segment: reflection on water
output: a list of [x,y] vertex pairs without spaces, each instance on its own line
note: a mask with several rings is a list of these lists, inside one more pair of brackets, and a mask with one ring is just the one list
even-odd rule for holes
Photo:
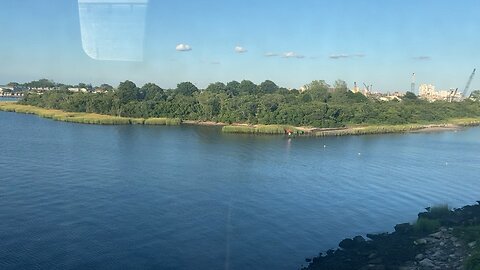
[[81,31],[83,49],[88,56],[96,60],[140,61],[143,61],[143,49],[146,13],[148,5],[148,0],[78,0]]
[[297,269],[308,258],[335,246],[345,237],[392,230],[395,224],[415,220],[418,212],[431,205],[447,203],[454,207],[475,203],[480,195],[478,176],[480,172],[480,127],[453,132],[422,134],[403,134],[350,137],[314,138],[222,134],[219,127],[194,127],[95,126],[57,122],[27,115],[0,112],[0,269],[178,269],[182,270],[265,269]]

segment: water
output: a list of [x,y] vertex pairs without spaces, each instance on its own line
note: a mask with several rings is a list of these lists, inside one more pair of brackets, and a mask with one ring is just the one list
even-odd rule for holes
[[473,203],[480,198],[479,176],[480,168],[480,128],[473,128],[457,132],[330,138],[300,138],[289,140],[283,137],[230,135],[222,134],[218,128],[190,127],[96,126],[57,122],[26,115],[0,112],[0,269],[298,269],[306,257],[336,246],[344,237],[375,232],[391,231],[396,223],[415,220],[416,214],[427,206],[444,203],[457,207]]
[[14,102],[19,100],[21,98],[13,97],[1,97],[0,95],[0,101],[10,101]]

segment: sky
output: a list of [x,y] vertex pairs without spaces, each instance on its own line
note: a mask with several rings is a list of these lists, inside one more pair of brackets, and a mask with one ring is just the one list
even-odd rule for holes
[[[42,78],[72,84],[83,82],[95,84],[108,83],[114,85],[128,79],[140,85],[147,82],[154,82],[164,88],[173,88],[178,82],[189,81],[202,88],[213,82],[249,79],[256,83],[269,79],[284,87],[297,88],[313,80],[325,80],[332,84],[337,79],[344,79],[351,88],[353,83],[373,85],[375,91],[405,91],[410,89],[411,75],[415,71],[417,86],[422,83],[436,84],[437,89],[464,88],[469,76],[480,61],[480,1],[476,0],[280,0],[83,0],[92,5],[102,6],[91,2],[143,4],[145,8],[127,10],[116,7],[98,12],[91,8],[79,9],[78,0],[0,0],[0,85],[12,81],[25,82]],[[472,85],[472,89],[480,89],[480,73]]]

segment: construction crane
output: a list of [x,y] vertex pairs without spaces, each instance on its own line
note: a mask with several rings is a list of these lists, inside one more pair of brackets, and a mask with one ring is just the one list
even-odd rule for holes
[[470,87],[475,75],[476,71],[476,69],[474,69],[467,83],[463,92],[463,97],[466,98],[467,98],[467,95]]
[[451,91],[448,97],[447,96],[447,101],[451,103],[455,98],[458,92],[458,88],[454,89],[456,90],[451,90]]
[[362,84],[364,85],[367,92],[370,92],[371,90],[371,88],[372,86],[365,85],[367,84],[365,83]]

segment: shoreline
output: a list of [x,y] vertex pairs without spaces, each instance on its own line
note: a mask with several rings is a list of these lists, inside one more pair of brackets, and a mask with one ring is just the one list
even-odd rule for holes
[[363,270],[372,269],[399,269],[410,270],[455,269],[475,270],[480,268],[480,200],[477,205],[471,205],[452,210],[446,205],[426,208],[427,212],[418,213],[418,220],[414,223],[397,224],[393,233],[367,234],[366,238],[359,236],[342,240],[339,244],[337,249],[331,249],[312,258],[304,259],[308,263],[307,267],[302,266],[301,270],[327,270],[334,269],[338,270],[357,269]]
[[0,101],[0,111],[13,112],[27,114],[33,114],[43,118],[66,122],[85,124],[108,125],[190,125],[203,126],[222,127],[222,133],[243,134],[272,135],[281,135],[300,136],[323,137],[340,136],[363,135],[401,133],[427,133],[459,130],[465,127],[476,126],[480,126],[480,118],[451,119],[440,123],[417,124],[395,125],[373,125],[351,126],[336,128],[299,127],[288,125],[252,125],[239,123],[229,124],[220,122],[192,120],[184,120],[176,118],[140,118],[122,117],[92,113],[76,112],[67,112],[59,110],[42,108],[29,105],[23,105],[8,101]]

